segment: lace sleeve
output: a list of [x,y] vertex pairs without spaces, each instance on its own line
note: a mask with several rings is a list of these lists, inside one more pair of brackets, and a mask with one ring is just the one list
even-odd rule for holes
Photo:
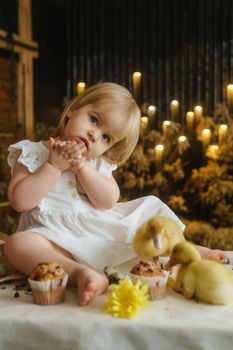
[[16,161],[17,161],[27,167],[28,170],[32,173],[43,164],[43,160],[40,154],[38,147],[38,143],[32,142],[28,140],[24,140],[12,145],[10,145],[8,149],[9,153],[7,160],[8,164],[12,170]]
[[117,165],[115,164],[113,164],[103,159],[100,159],[99,165],[97,169],[98,172],[102,175],[107,177],[111,177],[113,171],[117,169]]
[[111,177],[113,171],[117,169],[117,165],[115,164],[113,164],[101,158],[96,158],[98,159],[92,159],[87,161],[89,165],[97,170],[97,172],[104,176],[109,177]]

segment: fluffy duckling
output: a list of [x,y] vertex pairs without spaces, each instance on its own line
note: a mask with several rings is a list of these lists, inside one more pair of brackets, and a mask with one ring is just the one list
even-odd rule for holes
[[176,243],[184,241],[183,231],[175,220],[162,216],[155,216],[146,221],[137,231],[133,243],[133,248],[137,255],[143,259],[154,258],[163,255],[170,255],[173,247]]
[[228,304],[233,302],[233,275],[222,263],[215,261],[206,259],[202,259],[200,254],[193,244],[186,241],[174,245],[168,265],[173,266],[178,264],[182,265],[179,270],[176,281],[175,290],[184,294],[188,298],[194,298],[201,301],[212,304],[223,305]]

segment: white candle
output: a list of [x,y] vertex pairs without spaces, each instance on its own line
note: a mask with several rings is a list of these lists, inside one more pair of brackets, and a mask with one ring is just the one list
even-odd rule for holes
[[226,141],[228,130],[228,125],[224,124],[221,124],[218,129],[218,136],[219,144],[221,144]]
[[229,111],[231,114],[233,111],[233,84],[229,84],[228,86],[227,84],[227,103]]
[[200,120],[203,115],[203,107],[199,105],[198,105],[194,107],[194,111],[196,119],[196,120]]
[[85,82],[78,82],[77,87],[77,94],[79,95],[80,94],[85,90],[85,86],[86,86]]
[[193,111],[188,111],[186,114],[186,123],[188,130],[192,130],[193,126],[194,126],[194,123],[195,115]]
[[206,148],[210,142],[211,138],[211,130],[206,128],[207,129],[203,129],[202,132],[202,140],[204,148]]
[[142,116],[141,119],[141,131],[144,132],[148,127],[148,123],[149,121],[147,116]]
[[155,146],[155,157],[157,165],[160,165],[163,159],[164,147],[162,144],[159,144]]
[[137,99],[139,96],[140,87],[141,81],[141,72],[134,72],[133,75],[133,89],[134,97]]
[[171,126],[171,121],[167,120],[163,121],[162,125],[163,135],[166,136],[167,136],[169,127]]
[[149,105],[151,106],[148,106],[147,110],[149,118],[153,119],[155,116],[156,111],[156,107],[153,105]]
[[218,159],[218,155],[219,147],[217,144],[211,144],[213,145],[209,145],[207,152],[207,153],[209,157],[214,159]]
[[170,105],[171,115],[171,119],[174,121],[178,121],[179,119],[179,102],[176,100],[172,100],[174,101],[171,101]]

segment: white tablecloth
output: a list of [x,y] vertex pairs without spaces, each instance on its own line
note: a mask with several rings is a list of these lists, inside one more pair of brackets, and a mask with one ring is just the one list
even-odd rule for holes
[[14,298],[14,285],[7,285],[7,289],[0,289],[0,350],[23,350],[32,349],[55,350],[59,349],[66,350],[94,350],[153,349],[180,350],[184,349],[229,350],[233,348],[233,306],[214,306],[187,300],[181,295],[168,288],[164,300],[149,303],[149,307],[141,309],[137,316],[131,320],[125,319],[119,319],[103,313],[103,307],[106,300],[106,295],[100,296],[91,304],[85,307],[77,307],[76,296],[73,291],[67,291],[65,303],[53,306],[40,306],[33,304],[31,295],[20,292],[20,298]]

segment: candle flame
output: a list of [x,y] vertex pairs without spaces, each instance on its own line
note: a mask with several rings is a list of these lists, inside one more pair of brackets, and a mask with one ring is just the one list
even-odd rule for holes
[[141,77],[141,72],[134,72],[133,75],[133,77]]
[[156,112],[156,107],[154,105],[150,105],[149,107],[148,105],[148,111],[154,112],[155,110]]
[[161,144],[159,144],[155,146],[155,150],[158,151],[162,152],[164,150],[164,146]]
[[147,123],[148,121],[148,117],[147,116],[143,116],[142,115],[141,120],[143,123]]
[[202,106],[198,105],[194,107],[194,111],[200,112],[204,111],[203,110]]
[[219,150],[219,146],[217,144],[213,144],[209,146],[209,149],[214,152],[218,151]]
[[209,136],[211,132],[211,130],[206,128],[207,129],[203,129],[202,132],[203,136]]
[[185,142],[187,139],[187,137],[183,135],[181,136],[179,136],[178,141],[181,142]]
[[222,132],[226,132],[228,128],[228,125],[226,124],[222,124],[219,126],[219,130],[224,131]]

